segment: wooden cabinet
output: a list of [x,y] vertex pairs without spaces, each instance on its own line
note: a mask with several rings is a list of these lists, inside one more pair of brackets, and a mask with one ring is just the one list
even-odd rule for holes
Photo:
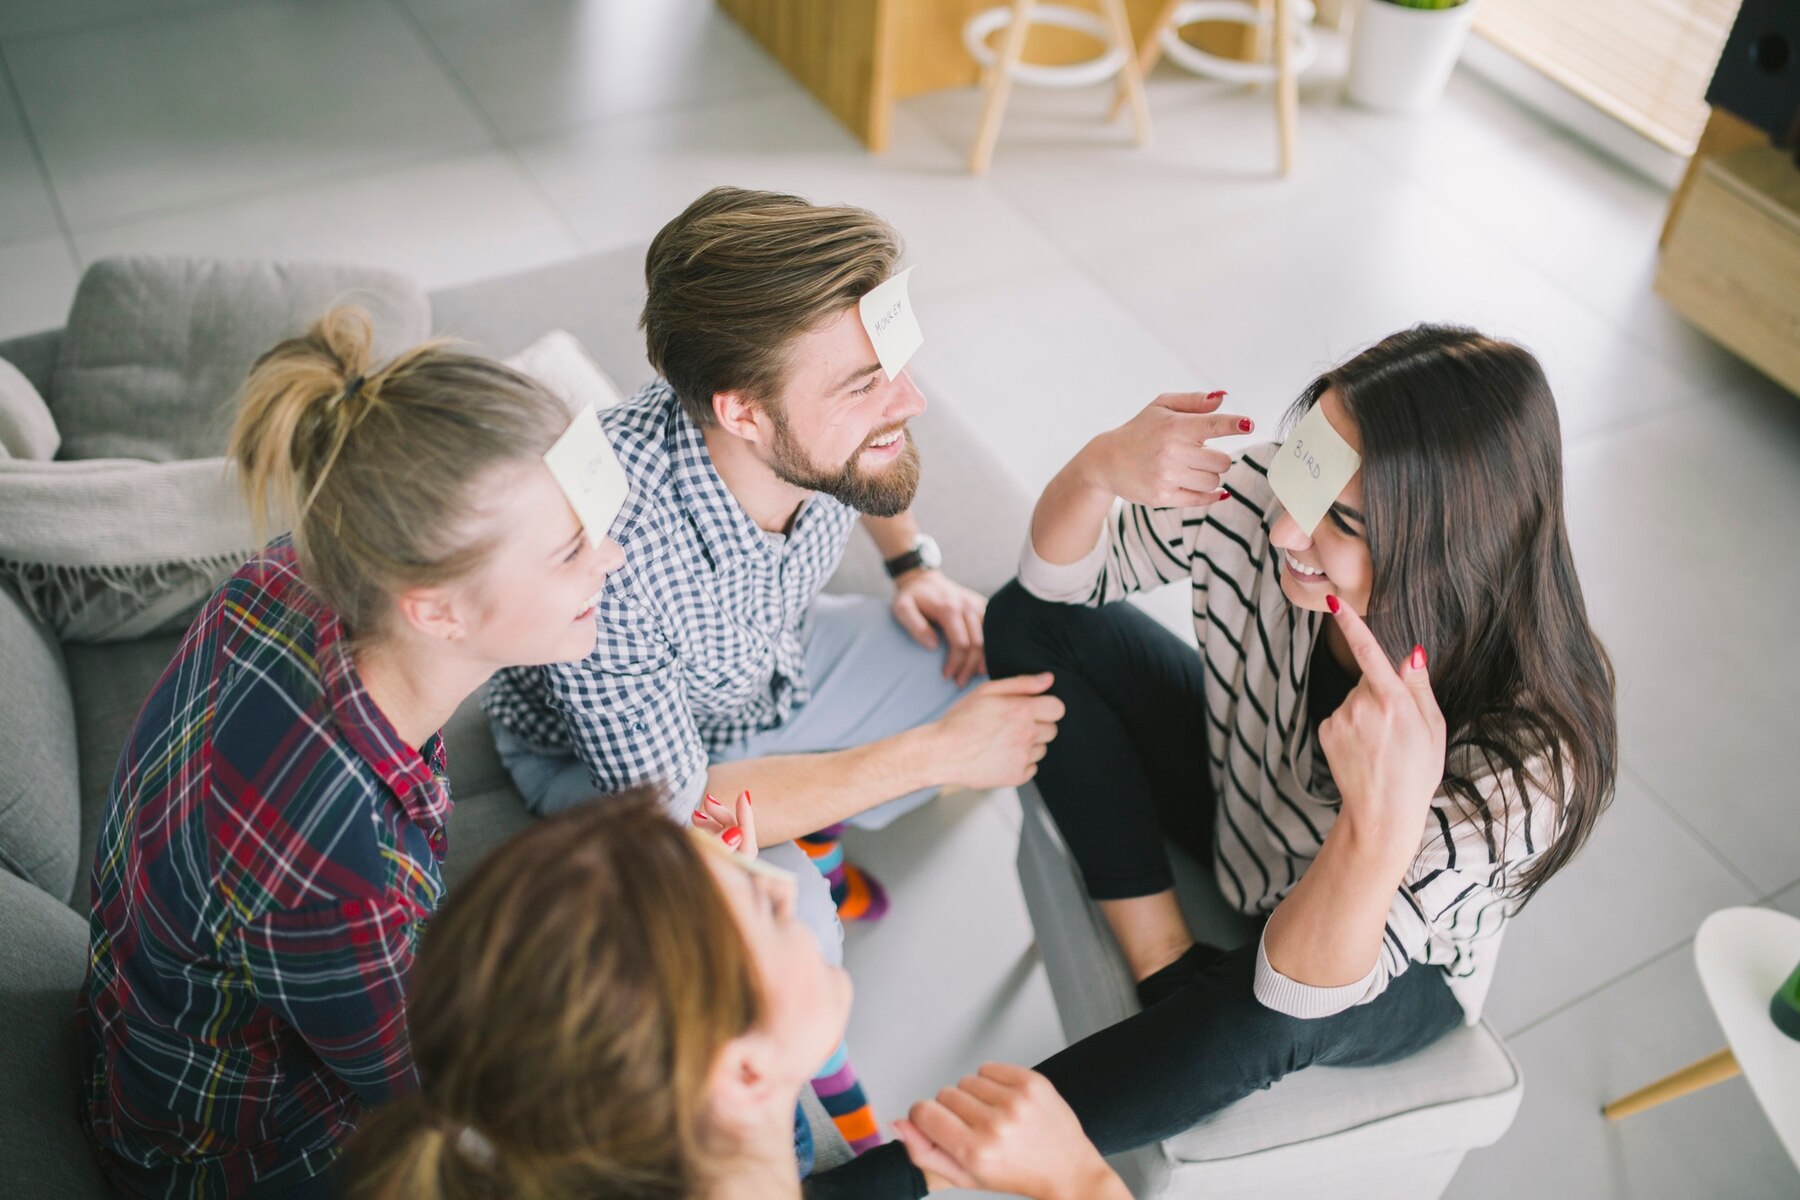
[[1800,169],[1789,152],[1766,145],[1749,145],[1722,155],[1698,158],[1669,224],[1655,286],[1656,291],[1695,325],[1793,392],[1800,394]]

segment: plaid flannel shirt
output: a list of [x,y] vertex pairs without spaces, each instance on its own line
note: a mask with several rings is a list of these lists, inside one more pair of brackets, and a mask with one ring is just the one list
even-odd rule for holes
[[711,756],[739,745],[753,734],[781,726],[811,695],[805,668],[804,645],[807,611],[841,559],[856,521],[856,512],[830,496],[813,495],[784,536],[768,534],[756,525],[716,473],[701,430],[686,416],[671,386],[660,380],[645,386],[631,400],[603,413],[601,419],[630,480],[630,497],[611,531],[624,550],[624,566],[610,576],[597,605],[597,647],[584,661],[500,671],[483,702],[490,718],[531,746],[547,752],[570,751],[586,764],[598,795],[646,783],[660,785],[672,812],[697,800]]
[[285,1185],[325,1171],[361,1112],[415,1086],[402,1002],[420,929],[439,903],[449,797],[440,735],[418,751],[404,744],[359,682],[341,624],[300,578],[292,547],[281,538],[238,571],[206,603],[135,721],[111,785],[91,877],[90,963],[78,1010],[86,1118],[115,1182],[144,1197],[227,1197]]

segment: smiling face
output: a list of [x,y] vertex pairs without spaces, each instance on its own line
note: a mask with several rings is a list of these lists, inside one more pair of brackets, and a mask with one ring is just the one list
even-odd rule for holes
[[726,900],[757,973],[763,1006],[757,1033],[769,1049],[763,1060],[782,1081],[798,1085],[811,1077],[834,1053],[847,1026],[853,992],[848,973],[825,962],[813,933],[796,915],[796,884],[776,872],[754,872],[733,855],[709,852],[701,855]]
[[595,604],[609,574],[624,564],[623,550],[603,534],[591,540],[546,466],[536,459],[497,468],[481,489],[491,498],[481,520],[495,548],[486,560],[457,590],[457,608],[462,617],[461,649],[480,660],[501,666],[529,665],[580,660],[592,652],[596,639]]
[[[1281,586],[1285,595],[1297,608],[1327,612],[1326,596],[1333,594],[1359,614],[1366,614],[1373,582],[1373,565],[1366,538],[1362,493],[1362,471],[1357,471],[1310,535],[1284,510],[1271,528],[1271,542],[1280,549]],[[1334,390],[1325,390],[1318,402],[1331,426],[1359,455],[1363,451],[1359,432]]]
[[861,513],[881,517],[896,515],[910,507],[919,479],[919,456],[906,428],[907,422],[925,410],[925,400],[905,370],[891,381],[881,367],[855,305],[795,339],[788,352],[790,365],[779,401],[759,407],[758,427],[765,425],[766,462],[777,477],[794,486],[829,495]]

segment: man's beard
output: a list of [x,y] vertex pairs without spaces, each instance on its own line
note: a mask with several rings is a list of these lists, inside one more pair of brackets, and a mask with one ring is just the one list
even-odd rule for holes
[[[895,460],[877,474],[864,471],[858,464],[867,442],[840,467],[831,471],[818,470],[792,435],[784,413],[772,408],[770,414],[774,428],[771,468],[779,479],[793,486],[831,496],[857,512],[874,517],[892,517],[910,509],[921,473],[918,450],[903,426],[900,431],[905,444]],[[892,432],[892,427],[873,436],[880,437]]]

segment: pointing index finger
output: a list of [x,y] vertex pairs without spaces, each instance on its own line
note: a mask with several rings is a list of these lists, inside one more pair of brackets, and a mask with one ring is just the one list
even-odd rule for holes
[[1198,442],[1204,442],[1210,439],[1241,435],[1253,432],[1256,426],[1251,418],[1238,414],[1210,412],[1183,414],[1183,429]]
[[1396,689],[1404,687],[1385,651],[1361,617],[1353,608],[1334,595],[1327,595],[1327,604],[1350,646],[1354,656],[1371,686],[1383,689]]

